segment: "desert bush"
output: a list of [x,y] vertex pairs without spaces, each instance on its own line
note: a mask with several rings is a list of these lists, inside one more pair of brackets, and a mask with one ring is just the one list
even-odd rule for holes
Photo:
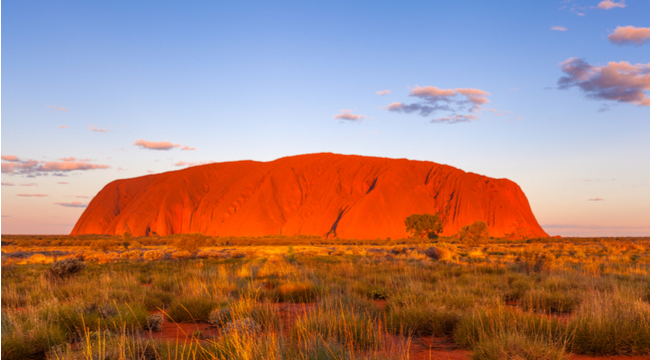
[[142,252],[139,250],[129,250],[131,251],[126,251],[120,254],[120,258],[125,259],[137,260],[141,258]]
[[442,308],[436,308],[430,305],[420,304],[421,305],[410,306],[391,309],[386,316],[386,326],[389,332],[396,334],[404,334],[410,336],[443,336],[452,334],[460,320],[461,316],[459,312]]
[[528,337],[550,342],[557,345],[565,344],[569,337],[569,333],[566,326],[555,319],[528,313],[523,313],[515,310],[499,307],[501,308],[483,309],[477,310],[470,314],[465,315],[459,323],[454,333],[454,339],[457,344],[463,347],[472,348],[479,342],[510,333],[519,333]]
[[78,259],[65,259],[56,262],[51,265],[48,272],[51,278],[56,279],[63,279],[68,278],[80,272],[86,268],[86,264]]
[[225,334],[230,335],[234,334],[248,336],[253,336],[256,332],[262,331],[260,325],[255,322],[252,318],[242,318],[244,319],[239,319],[226,323],[223,330]]
[[161,260],[165,258],[165,254],[164,251],[156,250],[148,250],[150,251],[145,251],[143,254],[143,258],[150,261],[157,260]]
[[56,326],[52,326],[42,323],[26,331],[22,329],[10,329],[3,315],[3,320],[0,357],[6,360],[43,359],[51,347],[57,346],[63,344],[66,340],[66,334],[62,329]]
[[194,233],[192,234],[183,234],[180,239],[173,243],[173,246],[182,251],[186,251],[191,254],[198,250],[201,247],[205,246],[206,240],[207,240],[206,236],[200,233]]
[[444,261],[448,261],[452,260],[455,255],[455,252],[452,247],[447,244],[438,244],[438,246],[429,248],[425,251],[425,255],[430,258],[434,260]]
[[200,250],[197,254],[197,258],[204,259],[217,259],[221,258],[221,254],[218,250],[212,249],[203,249],[205,250]]
[[222,308],[216,308],[210,312],[208,322],[212,325],[216,327],[221,327],[223,326],[232,320],[232,316],[231,311],[229,307]]
[[374,320],[368,316],[337,312],[331,312],[317,311],[305,316],[300,317],[295,323],[292,332],[292,337],[299,342],[303,342],[307,339],[320,338],[326,341],[332,340],[354,349],[371,349],[379,346],[382,342],[383,337]]
[[434,238],[438,237],[438,235],[442,230],[442,222],[438,214],[433,215],[431,214],[414,214],[407,217],[405,221],[406,231],[412,234],[412,236]]
[[483,221],[477,221],[472,224],[462,227],[458,234],[460,241],[466,244],[471,245],[475,245],[479,244],[488,239],[489,235],[488,228],[487,224]]
[[164,319],[162,314],[161,313],[157,313],[147,317],[147,322],[144,330],[148,330],[156,332],[161,332],[162,330],[162,324]]
[[133,331],[141,330],[146,326],[148,314],[144,306],[140,304],[132,304],[123,305],[105,304],[98,306],[85,306],[76,304],[57,306],[44,310],[43,316],[53,320],[58,324],[60,328],[67,332],[68,336],[77,337],[82,336],[87,330],[94,331],[101,329],[107,329],[114,332],[118,332],[127,329]]
[[580,297],[575,292],[561,291],[551,291],[543,289],[535,289],[527,292],[521,299],[521,305],[524,310],[531,310],[540,311],[548,313],[569,313],[573,312],[580,302]]
[[152,310],[163,309],[172,303],[174,299],[174,295],[168,292],[162,290],[152,289],[147,289],[145,293],[143,302],[147,310]]
[[306,303],[313,302],[316,298],[318,294],[316,286],[314,284],[305,282],[291,282],[280,285],[277,290],[278,290],[279,299],[281,302]]
[[528,337],[519,333],[504,333],[492,338],[487,338],[480,341],[473,347],[472,360],[566,360],[568,357],[563,347],[543,340]]
[[182,250],[178,251],[171,253],[171,258],[174,259],[186,259],[191,257],[192,255],[192,253],[186,250]]
[[218,306],[218,303],[210,299],[201,297],[184,297],[173,303],[167,313],[167,315],[173,322],[188,322],[192,321],[203,322],[208,322],[210,314],[213,309]]
[[575,334],[571,346],[571,351],[579,354],[600,355],[634,355],[650,353],[650,304],[634,299],[627,299],[619,294],[595,294],[585,300],[576,313],[575,317],[569,324],[569,329]]

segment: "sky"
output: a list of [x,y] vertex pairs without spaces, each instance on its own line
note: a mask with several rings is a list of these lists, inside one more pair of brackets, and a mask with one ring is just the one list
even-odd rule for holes
[[325,2],[287,1],[264,2],[164,1],[3,1],[2,6],[1,140],[2,160],[2,234],[68,234],[91,199],[110,181],[185,168],[196,164],[250,159],[264,161],[300,154],[326,152],[431,161],[496,178],[509,178],[522,188],[540,225],[552,236],[650,236],[650,1],[640,0],[458,1],[329,1]]

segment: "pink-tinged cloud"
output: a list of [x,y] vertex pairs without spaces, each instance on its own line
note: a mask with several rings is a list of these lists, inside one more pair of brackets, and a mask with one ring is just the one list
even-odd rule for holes
[[[486,97],[492,94],[478,89],[469,88],[447,89],[442,89],[432,86],[427,86],[421,87],[416,85],[409,95],[410,96],[422,98],[429,102],[436,102],[440,101],[444,102],[461,101],[468,101],[476,105],[480,105],[490,102]],[[456,100],[457,95],[463,95],[467,99]]]
[[17,194],[17,196],[22,197],[46,197],[50,195],[42,194]]
[[59,184],[66,185],[70,183],[66,182],[57,182],[57,184]]
[[212,163],[212,161],[193,162],[188,162],[180,161],[176,163],[175,162],[174,166],[191,166],[202,165]]
[[505,116],[505,113],[502,111],[494,109],[489,109],[487,110],[497,116]]
[[52,106],[48,105],[49,108],[51,108],[51,111],[57,111],[55,110],[65,111],[69,111],[69,109],[68,108],[64,108],[56,105]]
[[34,160],[28,160],[23,162],[15,163],[1,163],[1,172],[10,174],[21,173],[28,173],[32,172],[36,170],[38,166],[38,161]]
[[66,157],[58,159],[64,162],[72,162],[76,161],[83,162],[91,161],[91,159],[79,159],[72,157]]
[[588,201],[598,201],[596,202],[601,201],[605,201],[604,199],[600,198],[592,198],[587,200]]
[[382,96],[384,96],[390,94],[391,91],[389,90],[385,90],[381,91],[377,91],[376,94]]
[[94,124],[90,124],[88,128],[90,131],[106,133],[111,131],[107,129],[95,128]]
[[619,1],[621,2],[616,2],[609,0],[603,0],[605,1],[601,1],[598,5],[597,8],[607,10],[615,8],[625,8],[626,6],[625,1],[623,0]]
[[20,161],[18,157],[14,155],[1,155],[1,160],[12,162],[18,162]]
[[639,46],[645,44],[650,43],[650,28],[646,27],[622,26],[618,26],[613,33],[608,36],[609,41],[613,44],[618,45],[635,45]]
[[333,117],[336,119],[351,121],[361,121],[367,116],[363,115],[356,115],[351,113],[351,110],[341,110],[341,114],[338,114]]
[[111,167],[107,165],[92,164],[84,162],[71,162],[46,162],[39,167],[39,171],[65,171],[86,170],[103,169],[107,169]]
[[6,182],[2,182],[1,185],[4,186],[15,186],[15,184],[13,183]]
[[429,122],[434,123],[445,123],[452,124],[464,122],[469,122],[474,120],[478,120],[478,117],[477,117],[473,115],[454,115],[452,116],[451,116],[439,118],[434,119]]
[[561,89],[566,89],[574,86],[580,88],[589,98],[616,101],[624,103],[631,103],[640,106],[650,106],[650,98],[646,93],[650,88],[650,63],[633,65],[628,62],[611,62],[604,66],[592,66],[582,59],[571,58],[560,64],[562,71],[567,75],[560,78],[557,85]]
[[183,146],[181,149],[181,151],[192,151],[196,150],[196,148],[188,146]]
[[443,89],[433,86],[416,86],[410,91],[409,96],[420,98],[422,101],[415,103],[408,104],[397,102],[389,104],[386,109],[392,112],[407,113],[405,114],[416,113],[425,117],[441,111],[450,113],[450,115],[432,120],[431,123],[442,122],[453,123],[470,121],[479,118],[473,115],[459,115],[458,112],[465,111],[472,113],[477,113],[483,105],[491,101],[487,98],[491,93],[479,89],[469,88]]
[[28,160],[19,162],[5,163],[1,163],[1,172],[9,174],[24,175],[34,176],[43,175],[43,173],[56,172],[65,172],[79,170],[83,170],[106,169],[111,167],[107,165],[93,164],[80,161],[46,162],[39,162],[35,160]]
[[38,184],[36,183],[27,183],[23,184],[20,184],[20,186],[38,186]]
[[560,31],[564,32],[569,30],[565,27],[561,26],[554,26],[550,28],[552,29],[551,30],[556,31]]
[[61,129],[65,129],[70,127],[66,125],[59,125],[61,126],[57,126],[57,128]]
[[135,141],[134,146],[138,146],[144,149],[157,150],[170,150],[174,148],[180,147],[180,145],[178,144],[172,144],[171,142],[165,141],[153,142],[140,139],[140,140]]
[[80,198],[87,199],[90,197],[86,196],[75,196],[75,198]]
[[76,201],[72,201],[74,202],[64,203],[66,202],[56,202],[53,204],[59,205],[64,207],[81,208],[85,208],[89,205]]

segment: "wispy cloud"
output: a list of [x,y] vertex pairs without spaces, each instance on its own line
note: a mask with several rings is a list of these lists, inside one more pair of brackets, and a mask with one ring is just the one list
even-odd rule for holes
[[341,113],[334,116],[335,120],[336,119],[351,121],[361,121],[367,116],[363,115],[356,115],[351,113],[351,110],[341,110]]
[[546,229],[546,228],[553,229],[561,228],[570,229],[588,229],[597,230],[601,229],[606,230],[643,230],[650,229],[650,226],[618,226],[596,225],[585,225],[563,224],[543,224],[542,227]]
[[[80,170],[108,169],[111,166],[99,164],[94,164],[82,161],[67,161],[74,158],[66,158],[66,161],[58,162],[54,161],[46,162],[40,162],[35,160],[31,160],[12,162],[6,162],[1,164],[1,172],[3,173],[15,175],[27,175],[31,177],[53,172],[66,172]],[[57,176],[62,174],[53,174]]]
[[623,0],[617,2],[609,0],[604,0],[599,3],[597,7],[599,9],[609,10],[615,8],[625,8],[626,6],[625,1]]
[[66,202],[56,202],[53,204],[59,205],[64,207],[81,208],[85,208],[89,205],[76,201],[72,201],[74,202],[64,203]]
[[3,215],[0,217],[4,218],[8,218],[12,216],[10,215]]
[[92,125],[89,125],[88,130],[95,132],[100,132],[104,133],[109,132],[111,131],[108,129],[95,128],[94,124],[90,124]]
[[70,127],[66,125],[59,125],[61,126],[57,126],[57,128],[61,129],[65,129]]
[[567,76],[561,77],[558,81],[558,88],[565,89],[572,87],[578,87],[590,98],[604,100],[610,100],[625,103],[631,103],[640,106],[650,106],[650,98],[644,93],[650,89],[650,63],[633,65],[628,62],[611,62],[604,66],[592,66],[582,59],[576,58],[571,58],[560,64],[562,70]]
[[437,118],[430,121],[432,123],[446,123],[451,124],[463,122],[468,122],[474,120],[478,120],[478,117],[477,117],[473,115],[453,115],[447,117]]
[[18,157],[14,155],[1,155],[1,160],[5,161],[14,162],[18,162],[20,161]]
[[70,162],[79,161],[84,162],[91,161],[91,159],[79,159],[72,157],[64,157],[64,158],[57,159],[60,160],[64,162]]
[[1,185],[4,186],[15,186],[15,184],[14,183],[6,182],[2,182]]
[[384,90],[380,91],[377,91],[376,94],[382,96],[384,96],[389,94],[392,92],[389,90]]
[[399,102],[395,102],[388,105],[386,109],[389,111],[409,114],[416,113],[422,116],[427,117],[438,112],[448,112],[449,115],[433,119],[430,123],[440,123],[444,122],[449,123],[466,122],[472,120],[477,120],[479,116],[467,114],[458,114],[458,112],[465,111],[471,113],[476,113],[481,110],[481,106],[491,101],[487,97],[491,94],[480,89],[468,88],[444,89],[432,86],[415,86],[409,93],[409,97],[415,97],[421,100],[420,102],[407,104]]
[[20,184],[20,186],[24,186],[29,187],[34,186],[38,186],[38,184],[36,183],[26,183],[24,184]]
[[591,201],[596,202],[605,201],[604,199],[600,198],[590,198],[592,199],[588,199],[587,201]]
[[179,161],[175,163],[174,166],[194,166],[208,164],[213,163],[213,161],[192,162],[191,162]]
[[46,197],[50,195],[42,194],[17,194],[17,196],[22,197]]
[[618,45],[635,45],[639,46],[641,45],[650,43],[650,28],[646,27],[622,26],[618,26],[613,33],[608,36],[608,40],[613,44]]
[[57,184],[67,185],[70,183],[66,182],[57,182]]
[[87,199],[90,197],[86,196],[78,195],[79,196],[75,196],[75,198],[80,198]]
[[55,105],[52,106],[48,105],[47,107],[51,109],[51,111],[55,111],[59,110],[60,111],[69,111],[69,109],[67,108],[62,107]]
[[166,141],[160,141],[156,142],[148,141],[142,139],[138,139],[140,140],[135,141],[134,146],[137,146],[143,149],[158,150],[167,151],[176,148],[181,148],[181,150],[197,150],[194,148],[186,145],[174,144],[170,142]]
[[556,31],[560,31],[564,32],[568,30],[566,27],[560,26],[554,26],[549,29]]

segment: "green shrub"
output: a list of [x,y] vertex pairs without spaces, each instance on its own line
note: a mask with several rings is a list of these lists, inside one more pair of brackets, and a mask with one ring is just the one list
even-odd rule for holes
[[460,315],[457,311],[453,311],[443,308],[435,308],[431,306],[424,305],[418,306],[411,306],[391,309],[386,316],[386,326],[388,331],[394,334],[401,334],[419,336],[443,336],[452,334],[460,319]]
[[541,340],[527,337],[518,333],[503,333],[495,337],[483,339],[473,346],[472,360],[564,360],[568,358],[564,350],[561,346]]
[[43,309],[42,316],[55,322],[70,337],[77,337],[83,335],[85,327],[91,331],[104,330],[109,330],[115,332],[121,332],[122,330],[135,331],[139,331],[146,327],[148,314],[145,307],[141,304],[126,304],[122,305],[106,304],[99,306],[85,306],[72,304]]
[[547,313],[572,313],[577,307],[580,300],[576,293],[570,292],[550,291],[542,289],[537,289],[527,292],[521,300],[521,305],[524,310],[530,310],[541,311]]
[[557,320],[535,314],[525,313],[515,310],[501,307],[488,310],[482,309],[466,315],[462,318],[454,332],[454,339],[456,343],[462,347],[471,348],[476,344],[481,341],[510,333],[519,333],[529,337],[551,342],[557,344],[565,344],[569,337],[569,333],[566,326]]
[[48,273],[52,278],[57,279],[61,279],[68,278],[80,272],[86,268],[86,264],[78,259],[74,259],[70,258],[55,262],[51,266]]
[[7,360],[38,359],[44,359],[46,354],[50,348],[64,343],[66,339],[66,333],[60,328],[56,326],[47,326],[42,324],[25,333],[21,331],[6,331],[3,326],[1,341],[1,353],[0,357]]
[[382,342],[382,334],[376,325],[376,321],[368,316],[337,312],[322,311],[318,311],[305,316],[301,317],[295,322],[292,333],[293,339],[299,342],[303,342],[309,339],[320,338],[327,342],[331,340],[343,344],[347,347],[357,349],[370,349],[378,347]]
[[144,304],[147,310],[152,310],[163,309],[168,306],[172,303],[174,299],[174,295],[168,292],[160,290],[150,289],[146,290],[144,300]]
[[315,301],[318,295],[317,289],[315,285],[311,283],[299,282],[293,282],[280,285],[277,289],[278,293],[279,300],[282,302],[303,303],[309,303]]
[[173,322],[207,322],[209,319],[210,312],[219,305],[216,301],[207,298],[199,297],[185,297],[173,303],[167,313],[167,315]]
[[642,301],[625,299],[616,294],[597,295],[585,302],[577,312],[575,317],[569,324],[569,330],[575,334],[571,346],[571,351],[579,354],[600,355],[625,355],[646,354],[650,353],[650,305]]

